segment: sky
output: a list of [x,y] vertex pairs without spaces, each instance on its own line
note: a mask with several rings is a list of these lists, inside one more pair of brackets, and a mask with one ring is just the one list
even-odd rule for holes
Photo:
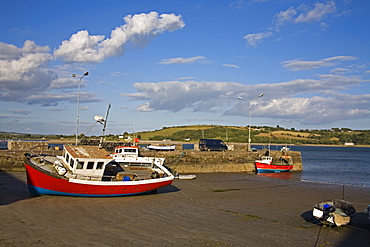
[[329,129],[333,128],[370,129],[370,1],[366,0],[234,0],[227,1],[215,0],[153,0],[112,0],[52,0],[0,0],[0,131],[36,134],[55,134],[72,135],[76,133],[76,125],[78,117],[78,133],[98,136],[103,128],[94,125],[94,116],[105,116],[109,102],[111,106],[107,123],[106,134],[157,130],[166,127],[188,125],[267,126],[301,129]]

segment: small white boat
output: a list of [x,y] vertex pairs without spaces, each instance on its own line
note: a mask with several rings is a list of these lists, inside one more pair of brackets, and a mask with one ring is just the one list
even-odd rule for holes
[[156,145],[149,145],[146,147],[150,150],[159,151],[175,151],[176,147],[176,145],[168,145],[164,146]]
[[322,223],[326,225],[339,226],[348,224],[350,222],[350,218],[356,214],[356,210],[352,204],[346,201],[342,200],[334,200],[330,201],[326,201],[320,202],[314,205],[313,210],[313,216],[317,219]]
[[176,178],[174,179],[187,180],[191,180],[196,178],[196,175],[178,175],[174,177]]

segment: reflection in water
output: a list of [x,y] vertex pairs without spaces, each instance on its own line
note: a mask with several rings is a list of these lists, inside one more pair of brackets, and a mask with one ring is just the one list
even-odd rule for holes
[[258,176],[270,177],[282,179],[293,179],[295,178],[294,173],[290,172],[280,172],[278,173],[257,173]]

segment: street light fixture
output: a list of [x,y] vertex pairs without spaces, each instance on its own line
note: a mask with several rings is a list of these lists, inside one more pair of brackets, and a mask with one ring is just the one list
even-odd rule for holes
[[[248,136],[248,151],[251,151],[251,101],[254,99],[252,98],[253,99],[248,99],[249,103],[249,121]],[[263,97],[263,93],[259,94],[257,98],[259,98]],[[244,98],[240,96],[237,98],[242,99]]]
[[[79,111],[80,95],[80,86],[82,78],[90,74],[88,73],[90,72],[86,72],[79,78],[78,85],[78,90],[77,105],[77,109],[76,126],[76,146],[78,143],[78,136],[79,120]],[[72,77],[76,77],[76,75],[74,74],[72,74]]]

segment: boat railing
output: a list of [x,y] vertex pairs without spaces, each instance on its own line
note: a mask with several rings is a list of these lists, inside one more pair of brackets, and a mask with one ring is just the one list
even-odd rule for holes
[[73,179],[83,180],[90,181],[90,180],[95,181],[114,181],[112,180],[116,177],[115,176],[111,176],[103,175],[105,176],[95,175],[97,176],[91,175],[85,175],[75,174],[71,174],[69,177]]

